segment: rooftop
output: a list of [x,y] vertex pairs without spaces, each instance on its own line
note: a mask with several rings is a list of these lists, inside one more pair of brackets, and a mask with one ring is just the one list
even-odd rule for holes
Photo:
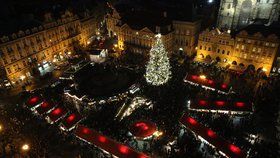
[[193,12],[193,7],[192,2],[188,2],[188,5],[175,5],[165,2],[159,3],[161,2],[154,2],[154,1],[150,3],[145,1],[145,4],[144,2],[134,1],[136,2],[124,3],[120,3],[114,6],[119,14],[120,14],[122,23],[119,25],[127,24],[133,29],[140,30],[144,28],[145,27],[149,28],[151,31],[156,32],[156,26],[160,26],[161,28],[161,32],[162,34],[172,31],[165,26],[171,25],[173,20],[184,21],[192,22],[197,20],[194,15]]
[[264,24],[263,22],[259,20],[259,21],[254,22],[254,23],[243,28],[237,31],[233,32],[233,34],[234,36],[241,32],[241,31],[245,31],[250,35],[252,35],[258,32],[260,32],[264,37],[268,37],[269,35],[274,34],[279,38],[280,36],[280,23],[278,22],[273,22],[272,24],[268,25]]

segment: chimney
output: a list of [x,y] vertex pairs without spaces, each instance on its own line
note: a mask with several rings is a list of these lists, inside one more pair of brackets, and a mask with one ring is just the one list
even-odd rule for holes
[[167,12],[165,11],[164,10],[163,15],[166,19],[167,17]]
[[160,27],[158,26],[156,26],[156,33],[160,33]]
[[52,17],[51,13],[45,13],[44,18],[45,18],[45,22],[49,22],[52,21]]

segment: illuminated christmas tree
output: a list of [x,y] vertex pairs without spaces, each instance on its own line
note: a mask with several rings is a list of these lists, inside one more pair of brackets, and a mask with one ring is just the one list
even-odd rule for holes
[[145,77],[147,82],[152,85],[157,86],[165,84],[170,78],[171,76],[170,65],[169,60],[167,54],[167,52],[164,47],[160,34],[156,35],[156,40],[150,51],[150,59],[146,67],[146,72]]

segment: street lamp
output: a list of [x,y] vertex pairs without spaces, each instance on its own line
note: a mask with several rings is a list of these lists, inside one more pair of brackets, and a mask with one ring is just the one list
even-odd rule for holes
[[206,79],[206,77],[207,76],[203,75],[198,76],[202,79]]
[[0,131],[1,133],[4,129],[3,125],[1,123],[0,125]]
[[28,144],[23,144],[21,148],[22,150],[22,151],[26,152],[29,151],[30,147]]

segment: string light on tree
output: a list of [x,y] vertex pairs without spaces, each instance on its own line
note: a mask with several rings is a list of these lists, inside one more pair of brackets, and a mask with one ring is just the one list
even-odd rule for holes
[[165,84],[171,77],[170,65],[169,60],[167,55],[167,51],[165,49],[161,38],[161,34],[157,34],[159,35],[156,35],[156,40],[150,51],[150,59],[146,67],[146,72],[145,76],[147,83],[148,83],[155,86],[159,86]]

